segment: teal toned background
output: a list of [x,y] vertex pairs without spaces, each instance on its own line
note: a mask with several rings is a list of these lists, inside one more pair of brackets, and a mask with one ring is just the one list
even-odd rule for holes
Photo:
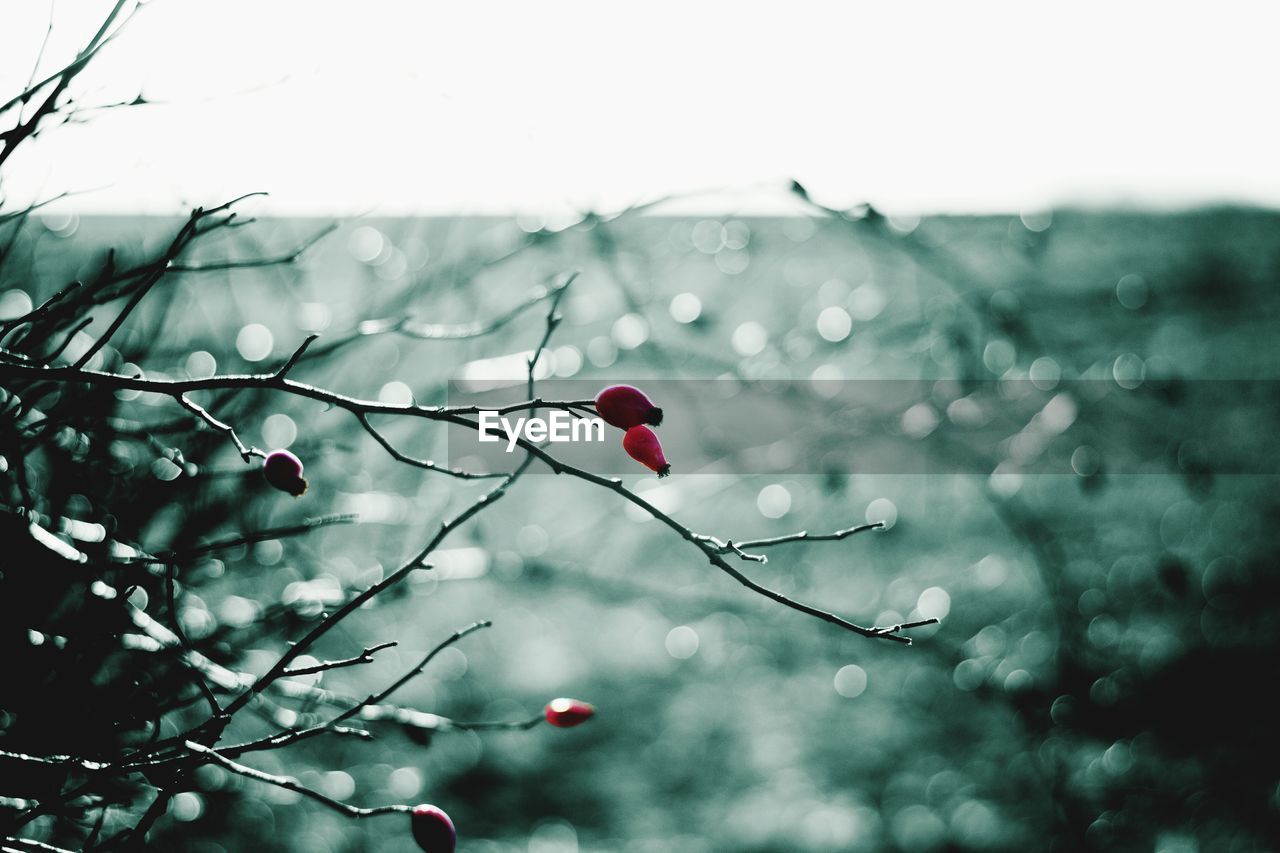
[[[1096,435],[1076,475],[1020,476],[1007,445],[978,448],[990,476],[745,475],[728,463],[716,473],[680,474],[680,446],[665,446],[678,473],[660,482],[637,467],[624,481],[697,531],[738,539],[888,520],[887,531],[772,550],[768,565],[742,564],[759,581],[867,624],[939,615],[910,648],[867,641],[758,598],[714,570],[679,538],[603,491],[553,477],[525,477],[502,503],[457,534],[399,598],[347,620],[315,653],[333,659],[386,639],[401,642],[371,665],[326,673],[323,686],[360,696],[393,678],[454,629],[486,617],[495,625],[442,654],[396,701],[462,720],[521,719],[560,694],[594,702],[599,715],[580,729],[435,735],[387,730],[374,742],[316,739],[250,761],[356,804],[433,801],[453,815],[467,853],[934,850],[1262,850],[1280,828],[1275,726],[1277,498],[1275,478],[1214,475],[1211,447],[1170,444],[1161,474],[1107,476],[1107,435]],[[933,219],[591,217],[558,233],[503,219],[364,219],[346,223],[291,267],[178,276],[142,307],[121,350],[154,340],[143,369],[166,375],[269,370],[315,330],[320,348],[378,317],[456,324],[501,314],[565,272],[579,269],[541,373],[584,380],[885,378],[962,380],[928,400],[943,432],[960,429],[965,379],[1097,380],[1133,391],[1127,422],[1194,427],[1220,415],[1184,403],[1182,380],[1280,379],[1274,339],[1280,328],[1280,216],[1263,211],[1215,209],[1176,214],[1059,210],[1051,216]],[[259,447],[287,445],[305,459],[312,489],[297,502],[270,490],[228,445],[196,463],[209,488],[244,495],[230,526],[257,529],[335,511],[360,513],[363,523],[227,552],[192,571],[181,609],[192,639],[253,622],[260,606],[303,600],[316,583],[369,584],[416,550],[444,516],[480,489],[394,464],[346,415],[309,402],[250,392],[220,399],[216,411]],[[157,850],[411,851],[416,848],[397,816],[351,821],[288,793],[206,766],[157,826]],[[446,382],[469,371],[512,370],[543,334],[542,305],[490,336],[454,343],[370,334],[293,376],[358,396],[443,403]],[[99,259],[102,246],[165,238],[172,221],[58,216],[29,224],[9,265],[0,299],[40,298]],[[324,221],[266,220],[201,248],[214,259],[288,248]],[[153,516],[144,542],[152,552],[175,540],[200,507],[177,497]],[[385,427],[405,453],[443,454],[443,435],[418,421]],[[1256,408],[1230,439],[1274,436],[1275,418]],[[172,419],[172,402],[143,396],[128,402],[140,420]],[[264,642],[236,665],[264,671],[278,647]],[[157,462],[155,490],[176,489],[174,473]],[[1079,400],[1077,426],[1088,430],[1091,406]]]

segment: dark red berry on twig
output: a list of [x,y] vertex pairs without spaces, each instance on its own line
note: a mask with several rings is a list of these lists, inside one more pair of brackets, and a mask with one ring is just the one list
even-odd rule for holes
[[544,716],[550,725],[562,728],[568,728],[576,726],[591,718],[595,712],[595,707],[583,701],[567,698],[557,698],[548,703],[544,709]]
[[263,465],[264,476],[270,485],[277,489],[288,493],[296,497],[304,493],[307,488],[307,482],[302,476],[303,466],[301,460],[288,450],[277,450],[267,455]]
[[422,804],[415,807],[411,814],[411,825],[414,839],[425,853],[454,853],[456,845],[456,832],[453,822],[443,810],[431,804]]
[[657,473],[660,478],[668,475],[671,467],[666,460],[660,443],[655,433],[645,425],[639,425],[629,428],[623,438],[623,446],[627,453],[634,459]]
[[656,426],[662,424],[663,410],[654,405],[645,394],[638,389],[628,385],[617,385],[606,388],[599,393],[595,402],[596,409],[602,419],[614,426],[625,430],[638,425],[645,424]]

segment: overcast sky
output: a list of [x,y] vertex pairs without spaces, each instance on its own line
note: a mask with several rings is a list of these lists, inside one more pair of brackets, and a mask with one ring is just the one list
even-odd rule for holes
[[[85,101],[143,94],[166,104],[116,112],[53,132],[7,166],[4,188],[11,196],[100,188],[75,200],[81,209],[163,211],[266,188],[277,211],[329,214],[478,212],[617,208],[664,194],[725,188],[732,194],[701,197],[704,204],[767,210],[793,176],[824,202],[840,205],[869,200],[893,212],[1026,210],[1066,202],[1180,205],[1224,199],[1280,206],[1280,118],[1274,89],[1280,77],[1280,5],[1267,3],[1009,3],[669,2],[318,2],[314,0],[152,0],[83,78]],[[5,100],[24,85],[49,18],[48,3],[24,0],[4,4],[0,20],[0,92]],[[46,69],[68,60],[111,4],[94,0],[61,0]]]

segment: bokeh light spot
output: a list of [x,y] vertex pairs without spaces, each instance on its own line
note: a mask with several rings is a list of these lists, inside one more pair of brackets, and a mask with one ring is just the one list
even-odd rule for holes
[[746,321],[737,326],[732,334],[731,343],[734,349],[739,355],[746,356],[756,355],[763,351],[768,343],[768,333],[760,323],[753,321]]
[[264,360],[271,354],[274,344],[273,334],[266,326],[256,323],[250,323],[241,328],[237,335],[235,344],[238,352],[245,361],[256,362]]
[[671,657],[682,660],[690,658],[697,653],[700,642],[698,633],[692,627],[683,625],[671,629],[665,639],[665,648]]
[[702,302],[695,294],[688,292],[682,292],[673,297],[669,306],[670,315],[675,321],[684,324],[692,323],[702,314]]
[[832,306],[824,309],[819,315],[816,322],[817,329],[822,338],[829,342],[835,343],[845,340],[849,335],[852,329],[852,320],[850,315],[844,308],[837,306]]
[[894,502],[886,498],[878,498],[873,500],[868,504],[865,515],[867,523],[882,522],[885,531],[894,527],[898,518],[898,510]]
[[868,677],[866,671],[858,665],[851,664],[840,668],[834,678],[834,687],[837,693],[843,697],[852,699],[861,695],[867,689]]
[[264,420],[262,428],[262,435],[265,445],[273,449],[281,449],[288,448],[297,439],[297,425],[291,417],[282,413],[276,413],[269,416]]
[[611,330],[611,337],[619,349],[626,350],[632,350],[645,343],[649,336],[649,324],[643,316],[635,313],[628,313],[618,318],[614,323]]
[[951,597],[945,590],[939,587],[929,587],[922,592],[918,599],[916,608],[923,618],[935,618],[941,620],[948,615],[951,605]]
[[784,486],[780,484],[771,484],[762,488],[757,497],[757,506],[759,511],[764,517],[774,519],[781,518],[789,512],[792,504],[792,497],[790,491]]

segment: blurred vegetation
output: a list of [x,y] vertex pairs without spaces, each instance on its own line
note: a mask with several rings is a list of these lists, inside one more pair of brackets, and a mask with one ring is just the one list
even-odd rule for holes
[[[385,640],[400,641],[369,665],[326,672],[323,687],[360,697],[391,680],[459,626],[489,618],[495,626],[446,651],[396,701],[461,720],[524,719],[557,694],[595,702],[599,716],[581,729],[435,734],[405,726],[368,741],[315,738],[247,761],[356,804],[432,801],[450,812],[470,853],[578,851],[1127,850],[1261,850],[1280,834],[1274,700],[1277,502],[1274,475],[1220,475],[1194,448],[1170,447],[1166,471],[1109,474],[1105,435],[1075,476],[1019,475],[1006,445],[980,449],[979,476],[759,476],[682,472],[661,483],[637,473],[626,482],[696,530],[739,538],[889,519],[890,530],[842,542],[787,545],[750,573],[782,591],[875,624],[945,615],[909,649],[866,641],[749,595],[670,534],[609,495],[553,476],[527,476],[379,607],[355,614],[314,651],[334,659]],[[312,331],[323,335],[293,377],[361,397],[443,403],[445,383],[481,360],[532,352],[546,321],[535,307],[492,334],[453,342],[357,332],[378,317],[450,324],[500,317],[568,269],[580,269],[540,373],[610,382],[651,378],[935,378],[941,432],[962,430],[950,404],[974,391],[966,379],[1091,379],[1139,390],[1125,416],[1136,426],[1210,418],[1176,392],[1184,380],[1276,379],[1280,216],[1232,208],[1176,214],[1064,211],[1033,217],[899,219],[823,210],[797,190],[792,218],[590,217],[558,231],[530,219],[369,219],[347,224],[290,265],[167,276],[102,355],[106,366],[174,377],[273,370]],[[67,518],[154,553],[333,513],[357,512],[362,522],[224,550],[184,565],[170,615],[161,576],[107,577],[158,618],[176,615],[192,643],[214,660],[260,674],[321,609],[325,590],[369,585],[417,550],[445,516],[485,489],[398,465],[343,411],[261,390],[201,397],[251,445],[290,448],[305,460],[312,489],[298,501],[271,490],[226,440],[157,395],[11,387],[0,428],[7,544],[28,542],[19,506],[89,554]],[[122,744],[177,733],[155,710],[178,695],[199,701],[181,666],[103,642],[119,613],[93,594],[96,567],[70,578],[48,548],[14,544],[0,578],[0,749],[94,757]],[[352,821],[294,794],[204,766],[154,826],[159,850],[408,851],[416,848],[398,815]],[[0,318],[19,316],[73,279],[91,279],[111,245],[120,263],[156,252],[181,222],[37,214],[1,225]],[[190,261],[271,255],[302,243],[325,223],[274,219],[220,232],[195,248]],[[128,825],[151,797],[137,778],[110,793],[112,808],[30,825],[55,844],[76,846],[102,813],[104,838]],[[407,454],[444,458],[444,433],[420,422],[378,425]],[[26,432],[34,408],[64,429]],[[18,772],[0,763],[1,798]],[[1275,422],[1239,425],[1265,438]],[[89,343],[73,335],[67,358]]]

